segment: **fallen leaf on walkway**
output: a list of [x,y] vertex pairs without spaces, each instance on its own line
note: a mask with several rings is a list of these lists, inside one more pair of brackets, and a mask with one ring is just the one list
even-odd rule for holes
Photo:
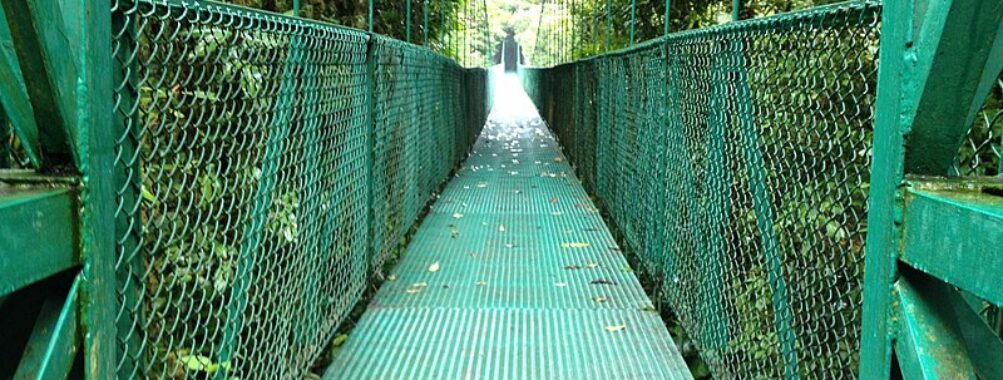
[[550,213],[552,214],[550,215],[557,216],[563,215],[563,212],[557,211],[555,211]]
[[567,285],[566,283],[562,282],[559,282],[555,283],[555,286],[560,287],[566,287]]
[[488,184],[485,182],[479,182],[476,186],[479,188],[483,188],[487,187]]
[[591,269],[594,268],[599,267],[599,264],[595,262],[591,262],[587,264],[586,263],[586,267]]
[[459,235],[459,231],[457,227],[455,225],[451,224],[449,226],[452,240],[453,239],[457,239]]
[[478,281],[474,283],[477,286],[486,286],[487,284],[487,282],[485,281]]
[[422,288],[409,288],[405,290],[407,294],[415,294],[421,292]]
[[459,219],[463,217],[464,215],[461,213],[457,213],[459,212],[452,214],[452,217],[456,219]]
[[511,248],[515,247],[515,245],[511,243],[508,243],[506,244],[505,245],[506,248]]
[[387,277],[388,282],[389,281],[395,281],[397,278],[397,276],[393,274],[392,274]]
[[633,269],[628,266],[625,266],[620,269],[621,272],[629,273],[633,273],[634,272]]
[[436,272],[440,269],[440,265],[439,262],[435,262],[429,266],[428,269],[429,272]]
[[596,279],[590,282],[593,284],[608,285],[616,285],[616,283],[612,281],[605,279],[599,278],[601,279]]
[[604,296],[596,296],[592,298],[594,299],[593,300],[598,303],[603,303],[607,301],[608,301],[608,297]]
[[581,269],[581,266],[575,265],[568,265],[563,268],[566,270],[576,270]]
[[626,325],[614,325],[610,326],[607,326],[605,327],[606,331],[613,332],[624,330],[626,327]]
[[584,242],[566,242],[559,245],[563,248],[581,248],[590,247],[592,243]]
[[412,283],[411,287],[416,288],[420,288],[427,287],[429,283],[425,282],[418,282],[413,284]]
[[556,204],[558,201],[559,200],[555,197],[551,197],[549,200],[549,203],[554,204]]
[[559,156],[558,156],[553,159],[554,162],[558,162],[558,163],[563,161],[563,158]]
[[500,232],[504,232],[506,231],[506,227],[502,224],[500,226],[499,224],[498,231]]
[[641,311],[650,312],[657,312],[657,309],[652,305],[648,305],[642,308],[641,307]]

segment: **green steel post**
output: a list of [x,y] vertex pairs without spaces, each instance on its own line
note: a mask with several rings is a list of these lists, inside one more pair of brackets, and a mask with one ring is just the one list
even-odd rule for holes
[[631,0],[631,13],[630,30],[629,37],[630,41],[628,45],[633,46],[635,42],[636,6],[636,0]]
[[293,0],[293,14],[296,18],[301,16],[301,0]]
[[81,37],[77,42],[77,51],[72,52],[77,67],[81,68],[76,81],[76,141],[82,142],[76,149],[81,164],[79,168],[82,178],[83,190],[80,197],[80,213],[83,268],[82,273],[86,281],[81,297],[81,334],[84,338],[85,376],[90,379],[107,379],[115,376],[117,342],[115,325],[116,305],[115,282],[115,194],[113,177],[106,174],[113,171],[115,159],[114,145],[116,137],[111,132],[114,91],[112,86],[111,5],[110,0],[93,0],[84,2],[60,2],[71,9],[64,9],[65,15],[77,18],[75,24]]
[[664,35],[668,35],[670,31],[670,10],[671,0],[665,0],[664,23]]
[[429,0],[423,0],[423,45],[428,47],[429,43],[428,39],[429,37]]
[[406,32],[406,41],[410,43],[411,41],[411,25],[412,21],[411,6],[412,0],[405,0],[406,7],[405,8]]
[[739,21],[740,17],[739,12],[740,12],[741,4],[741,0],[733,0],[732,5],[732,21]]
[[890,376],[891,358],[891,310],[892,282],[896,272],[896,259],[899,236],[897,225],[902,221],[896,206],[902,201],[898,189],[902,181],[904,132],[908,129],[908,123],[903,116],[907,113],[903,93],[911,87],[912,69],[907,63],[912,50],[913,11],[912,2],[904,0],[892,0],[884,2],[880,38],[880,57],[875,113],[873,145],[873,161],[871,167],[871,189],[869,195],[868,230],[864,271],[862,328],[859,377],[863,379],[886,379]]
[[492,59],[490,39],[490,22],[487,10],[487,0],[484,0],[482,4],[484,5],[483,11],[485,26],[485,56],[486,62],[489,66]]
[[371,33],[375,32],[374,31],[374,0],[368,0],[368,31]]
[[[571,48],[572,48],[570,56],[571,61],[575,59],[574,49],[578,46],[577,41],[577,26],[578,24],[575,19],[576,11],[577,9],[575,0],[572,0],[571,13]],[[578,82],[576,78],[576,87]]]
[[[120,315],[116,322],[121,355],[130,359],[122,361],[117,371],[121,377],[128,377],[139,372],[138,368],[143,368],[147,360],[143,347],[144,343],[141,335],[136,333],[132,328],[145,319],[145,311],[143,307],[143,281],[136,278],[137,274],[144,273],[146,258],[142,250],[137,250],[143,226],[133,222],[128,211],[116,215],[116,235],[120,252],[131,252],[123,255],[132,259],[121,262],[116,268],[116,278],[118,286],[120,309],[126,311]],[[142,199],[142,178],[137,174],[142,172],[138,151],[142,137],[141,132],[129,129],[138,129],[142,122],[139,113],[130,111],[139,107],[137,97],[123,96],[116,98],[116,107],[112,127],[114,135],[118,138],[116,146],[116,157],[120,157],[113,175],[118,205],[125,210],[137,209]],[[135,59],[139,43],[137,19],[116,12],[112,18],[113,30],[121,34],[119,47],[115,53],[114,85],[134,89],[139,87],[139,60]]]
[[612,17],[612,9],[611,0],[607,0],[606,3],[607,18],[606,33],[606,39],[605,46],[607,52],[611,49],[612,29],[613,20]]

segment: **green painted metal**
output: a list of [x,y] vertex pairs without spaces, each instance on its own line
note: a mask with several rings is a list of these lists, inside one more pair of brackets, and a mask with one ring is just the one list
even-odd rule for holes
[[[76,136],[73,131],[78,113],[76,101],[78,70],[78,62],[66,59],[66,52],[75,51],[73,41],[79,38],[78,30],[69,29],[71,25],[65,22],[64,15],[70,15],[70,3],[16,0],[3,2],[3,7],[13,44],[4,49],[14,48],[22,77],[31,105],[30,109],[18,104],[11,105],[20,108],[20,112],[33,111],[34,122],[38,129],[38,142],[47,165],[82,164],[81,157],[74,155],[77,144]],[[10,96],[16,96],[14,91]]]
[[904,134],[908,129],[903,116],[907,110],[902,94],[910,85],[910,68],[905,58],[913,45],[911,33],[913,26],[911,18],[907,16],[913,13],[911,1],[890,1],[883,4],[880,49],[879,84],[875,108],[873,154],[867,218],[868,231],[863,294],[863,307],[859,378],[866,379],[886,379],[890,376],[892,352],[891,302],[893,282],[895,275],[900,235],[896,224],[902,215],[897,212],[897,206],[901,200],[898,190],[903,178]]
[[1003,306],[1003,279],[999,275],[1003,269],[1003,258],[998,253],[1003,244],[1003,236],[999,233],[1003,228],[1003,198],[993,192],[1003,188],[999,182],[990,181],[959,180],[955,181],[912,182],[905,195],[901,261],[941,280],[965,290],[998,306]]
[[406,37],[405,42],[411,42],[411,31],[412,17],[413,17],[411,9],[411,4],[413,0],[405,0],[405,14],[404,12],[406,27]]
[[866,206],[869,177],[871,139],[881,6],[868,2],[849,2],[703,29],[674,33],[633,47],[547,69],[522,70],[530,95],[573,161],[584,184],[622,234],[626,250],[634,254],[661,291],[656,302],[671,309],[715,376],[725,378],[854,377],[858,370],[861,331]]
[[[85,283],[80,296],[81,330],[83,341],[85,377],[89,379],[106,379],[115,373],[118,348],[117,333],[115,327],[117,304],[115,294],[116,285],[115,268],[117,256],[116,225],[116,183],[113,175],[116,165],[115,145],[119,137],[113,134],[114,116],[113,62],[112,33],[111,0],[94,0],[85,2],[61,1],[69,29],[75,30],[67,36],[80,36],[70,40],[72,65],[81,68],[74,79],[75,97],[71,99],[75,104],[73,139],[77,144],[74,156],[79,158],[77,170],[81,177],[80,205],[80,243]],[[60,51],[63,65],[67,60],[66,51]]]
[[665,0],[665,10],[663,18],[664,20],[664,34],[667,35],[670,33],[671,15],[671,0]]
[[731,17],[732,22],[740,21],[741,0],[732,0],[732,4],[731,9],[732,10]]
[[636,4],[636,0],[631,0],[630,15],[629,43],[629,46],[633,46],[636,41],[635,37],[636,19],[636,10],[637,6]]
[[611,0],[606,0],[606,7],[605,5],[606,13],[606,36],[605,43],[606,51],[611,50],[612,30],[613,22],[612,11],[612,7]]
[[[13,39],[10,30],[4,7],[0,6],[0,51],[0,86],[4,86],[0,95],[0,111],[5,114],[4,126],[0,128],[7,128],[6,123],[9,121],[21,142],[25,153],[35,167],[41,167],[42,163],[38,138],[38,128],[35,123],[34,112],[27,91],[20,67]],[[9,153],[3,152],[3,160]],[[2,143],[6,149],[6,142]],[[7,134],[1,135],[6,138]]]
[[73,195],[67,189],[42,189],[10,190],[0,187],[0,220],[4,220],[0,227],[0,240],[3,244],[0,248],[0,273],[5,273],[0,279],[0,296],[4,296],[14,291],[78,264],[77,238],[75,235],[77,219]]
[[1003,377],[1003,344],[997,332],[993,331],[980,314],[962,294],[951,286],[937,279],[909,269],[904,269],[896,287],[899,325],[895,343],[896,353],[905,378],[973,378],[990,379]]
[[[897,304],[899,308],[899,330],[895,342],[895,349],[903,378],[914,379],[976,379],[976,375],[968,355],[963,337],[959,335],[949,311],[950,305],[941,300],[933,298],[929,291],[930,286],[922,283],[914,283],[907,278],[901,278],[896,283]],[[917,289],[917,285],[927,289]]]
[[69,379],[70,372],[81,348],[78,321],[79,296],[82,280],[79,275],[74,280],[66,297],[51,297],[43,301],[42,307],[24,353],[21,358],[21,362],[13,378],[17,380],[38,379]]
[[423,45],[427,47],[429,44],[429,39],[428,35],[429,29],[429,0],[423,0]]
[[[905,169],[909,174],[946,175],[957,155],[959,146],[971,126],[980,107],[1003,67],[1003,3],[996,1],[981,1],[939,0],[927,2],[914,22],[914,44],[911,48],[915,55],[910,79],[914,89],[906,94],[908,113],[904,115],[911,123],[906,148]],[[946,99],[943,95],[947,93],[954,94]]]
[[567,158],[539,118],[514,77],[500,78],[499,102],[471,153],[433,205],[403,255],[326,372],[326,379],[438,378],[579,379],[649,378],[666,379],[692,378],[657,312],[645,311],[650,302],[591,201],[575,177]]

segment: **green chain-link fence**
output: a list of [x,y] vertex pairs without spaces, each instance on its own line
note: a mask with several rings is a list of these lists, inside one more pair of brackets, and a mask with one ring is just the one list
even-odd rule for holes
[[659,290],[716,376],[724,378],[776,378],[793,375],[815,378],[855,377],[861,333],[861,292],[876,75],[880,6],[869,2],[854,2],[676,34],[618,52],[545,70],[524,70],[525,79],[541,110],[575,164],[587,189],[596,196],[650,276],[658,281]]
[[113,7],[117,129],[115,174],[117,187],[119,375],[126,378],[301,378],[326,347],[333,333],[358,301],[373,272],[404,237],[435,190],[462,157],[486,118],[484,70],[466,69],[429,50],[349,29],[212,2],[116,1]]
[[1003,73],[1001,75],[977,116],[960,149],[955,166],[951,170],[951,175],[968,176],[1003,175],[1003,133]]

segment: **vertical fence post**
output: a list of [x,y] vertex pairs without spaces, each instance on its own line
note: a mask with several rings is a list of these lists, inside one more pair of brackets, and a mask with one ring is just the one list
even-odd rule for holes
[[86,378],[114,378],[117,358],[115,319],[116,312],[115,273],[115,193],[112,173],[115,162],[114,144],[116,139],[112,134],[112,113],[113,107],[111,5],[110,0],[92,0],[84,2],[68,2],[63,11],[66,15],[79,18],[80,45],[77,52],[73,52],[73,58],[79,68],[75,102],[78,108],[75,131],[79,145],[75,148],[79,153],[83,188],[80,198],[81,241],[83,260],[83,275],[87,282],[81,302],[81,318]]
[[741,6],[741,0],[733,0],[732,5],[732,21],[739,21],[740,17],[739,13]]
[[891,294],[896,268],[896,255],[899,232],[895,225],[901,220],[896,211],[896,204],[901,201],[898,189],[903,177],[904,138],[902,131],[909,129],[902,117],[906,108],[906,100],[902,93],[909,88],[910,71],[906,56],[912,45],[913,9],[911,1],[891,0],[883,4],[880,43],[880,57],[875,111],[873,145],[873,161],[871,165],[871,189],[869,194],[867,219],[868,227],[864,268],[863,302],[859,377],[866,379],[889,379],[891,363]]
[[368,31],[371,33],[375,32],[374,31],[374,0],[368,0]]
[[[635,42],[636,12],[636,0],[631,0],[631,14],[630,31],[630,35],[629,37],[630,41],[628,45],[633,46]],[[734,0],[737,1],[739,0]]]
[[612,11],[611,0],[606,0],[606,10],[607,12],[606,17],[607,21],[606,30],[606,35],[605,50],[609,51],[611,47],[612,29],[612,22],[613,24],[612,15]]
[[491,33],[490,28],[490,22],[487,10],[487,0],[483,0],[483,11],[485,26],[485,56],[486,62],[489,67],[492,59],[491,51],[492,51],[491,47],[490,38]]
[[664,35],[668,35],[670,32],[670,14],[671,16],[670,10],[671,0],[665,0],[664,23]]
[[301,0],[293,0],[293,15],[296,17],[301,17]]
[[406,32],[406,42],[411,43],[411,27],[412,21],[411,6],[412,0],[405,0],[406,7],[405,8]]

